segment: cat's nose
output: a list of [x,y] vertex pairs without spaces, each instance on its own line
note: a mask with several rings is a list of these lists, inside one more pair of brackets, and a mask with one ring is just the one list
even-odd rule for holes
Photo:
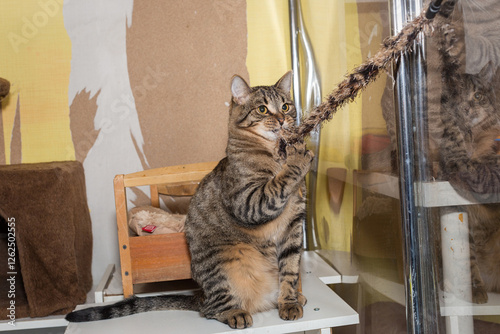
[[283,118],[277,118],[278,121],[280,125],[283,125],[285,119]]

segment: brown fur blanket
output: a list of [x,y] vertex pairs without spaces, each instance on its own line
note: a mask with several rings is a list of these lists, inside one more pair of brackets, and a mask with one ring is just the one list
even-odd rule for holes
[[[3,234],[11,237],[12,242],[12,230],[15,234],[16,256],[16,267],[12,268],[8,266],[8,260],[12,254],[5,254],[5,242],[1,243],[0,258],[3,262],[1,268],[0,279],[3,283],[10,277],[15,276],[15,297],[7,299],[8,291],[1,291],[0,306],[4,311],[12,299],[16,304],[16,319],[27,316],[38,317],[54,314],[64,314],[70,311],[78,304],[85,302],[87,293],[92,287],[91,265],[92,253],[92,234],[90,216],[86,198],[86,191],[83,167],[78,161],[11,165],[0,166],[0,214],[3,218]],[[12,285],[1,284],[0,288],[12,290]],[[28,306],[23,305],[23,285]],[[7,274],[14,271],[17,275]],[[9,246],[8,253],[12,250]]]

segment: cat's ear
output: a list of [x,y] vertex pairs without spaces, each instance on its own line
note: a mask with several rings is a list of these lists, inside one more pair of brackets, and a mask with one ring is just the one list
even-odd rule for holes
[[276,82],[275,87],[279,88],[287,93],[291,92],[290,91],[293,77],[293,71],[291,70],[287,72]]
[[493,77],[495,73],[493,64],[490,60],[480,71],[478,74],[479,78],[486,82],[490,82]]
[[249,96],[251,92],[251,89],[244,79],[237,75],[234,75],[231,81],[231,89],[232,95],[236,103],[240,104],[240,105],[245,103],[247,101]]

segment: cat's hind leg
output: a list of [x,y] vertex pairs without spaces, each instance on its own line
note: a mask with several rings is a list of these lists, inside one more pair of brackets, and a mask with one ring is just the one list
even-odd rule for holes
[[218,273],[206,280],[202,286],[206,296],[202,310],[205,317],[215,319],[227,324],[232,328],[244,328],[252,326],[253,322],[251,314],[275,308],[278,291],[278,269],[275,263],[251,246],[246,244],[239,244],[228,247],[220,256],[220,267],[213,271]]
[[226,324],[235,329],[242,329],[252,326],[253,322],[251,313],[241,308],[241,303],[238,296],[233,295],[233,290],[227,281],[227,277],[225,274],[217,277],[217,286],[203,286],[205,294],[205,298],[200,311],[202,315],[209,319],[214,319]]

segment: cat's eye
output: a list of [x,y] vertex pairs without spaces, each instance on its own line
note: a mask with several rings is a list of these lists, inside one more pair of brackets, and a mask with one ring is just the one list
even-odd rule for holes
[[484,100],[484,95],[482,93],[478,92],[477,91],[474,95],[474,98],[475,100],[480,102]]
[[286,113],[288,112],[290,108],[288,104],[287,105],[286,103],[282,105],[282,111]]
[[259,106],[258,109],[259,113],[263,114],[267,114],[268,112],[268,111],[267,107],[262,105],[263,106]]

